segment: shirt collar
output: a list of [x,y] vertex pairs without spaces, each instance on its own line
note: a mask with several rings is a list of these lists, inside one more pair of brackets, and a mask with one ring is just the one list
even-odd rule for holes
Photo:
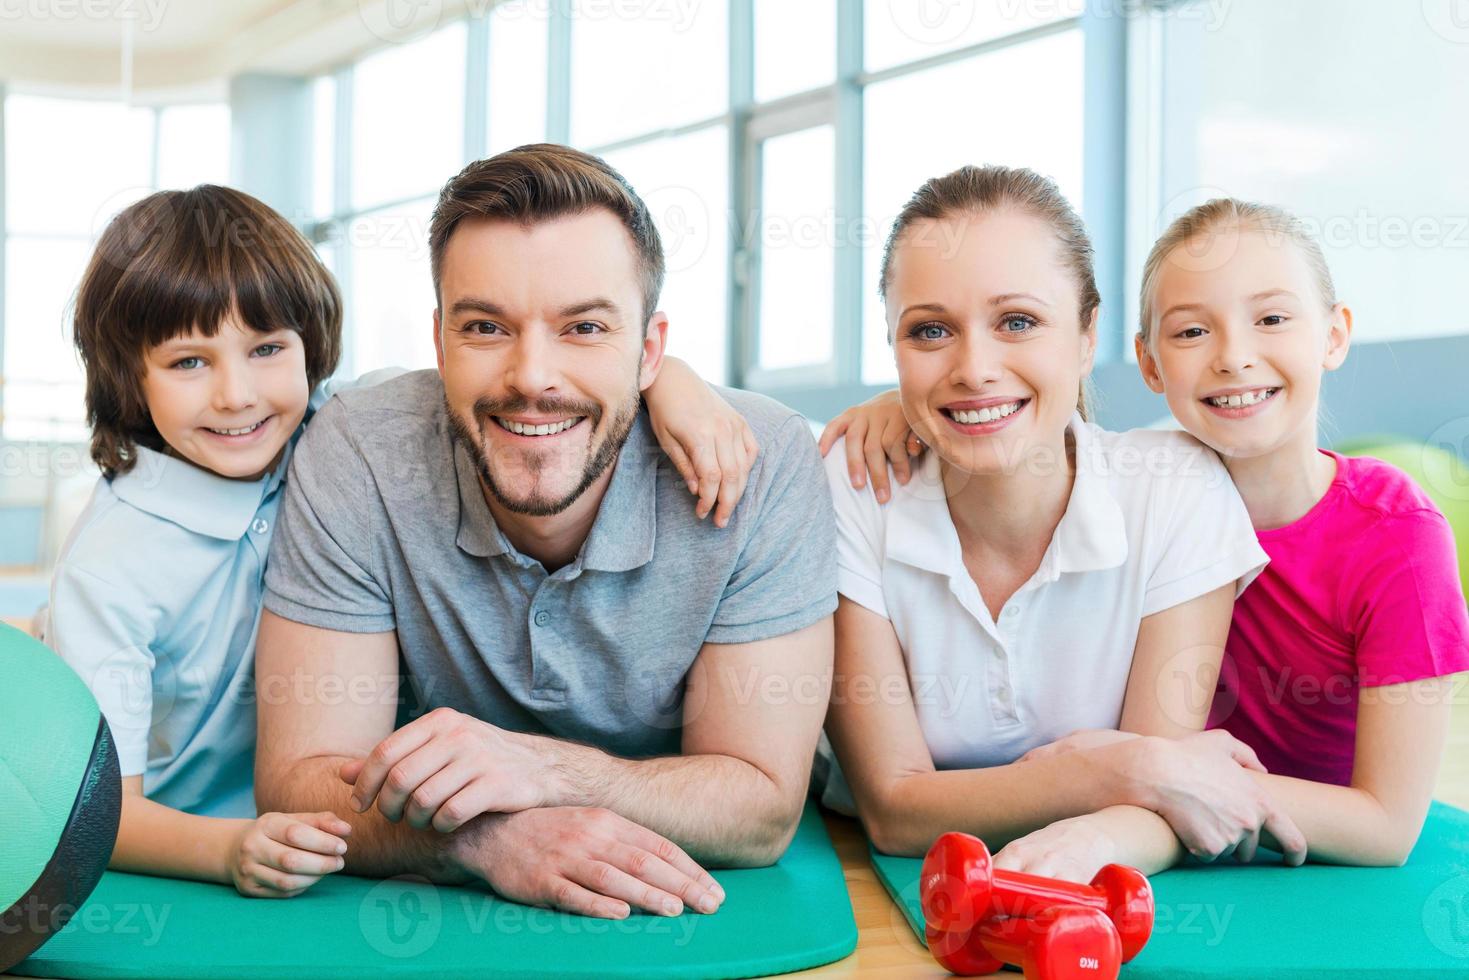
[[[1037,573],[1041,580],[1054,581],[1061,573],[1093,571],[1120,566],[1129,552],[1122,510],[1106,486],[1106,454],[1088,424],[1075,413],[1068,426],[1075,448],[1075,477],[1065,513],[1059,523]],[[937,454],[929,451],[907,486],[895,485],[885,544],[889,558],[918,568],[947,575],[968,574],[964,567],[961,546],[950,515]]]
[[238,540],[245,535],[262,504],[281,485],[294,445],[294,439],[287,443],[279,463],[269,474],[253,482],[226,478],[181,459],[144,447],[136,447],[137,459],[133,469],[112,477],[111,490],[117,497],[135,508],[176,524],[192,532],[223,540]]
[[[656,479],[660,453],[645,410],[640,410],[615,462],[614,469],[588,536],[581,549],[578,562],[582,568],[621,573],[643,566],[652,559],[656,537]],[[484,558],[515,552],[495,522],[484,497],[476,465],[466,448],[454,441],[456,475],[460,496],[460,517],[456,545],[471,555]]]

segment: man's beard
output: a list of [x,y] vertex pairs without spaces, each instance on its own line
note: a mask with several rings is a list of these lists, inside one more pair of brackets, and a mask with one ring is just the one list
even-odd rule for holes
[[[617,458],[631,431],[641,403],[639,390],[635,387],[612,417],[608,430],[599,444],[591,445],[581,478],[574,489],[558,498],[548,498],[533,490],[528,498],[516,499],[508,495],[496,479],[486,456],[482,434],[471,429],[469,424],[456,413],[445,397],[445,409],[453,437],[471,455],[482,483],[500,505],[513,513],[534,517],[553,516],[566,510],[598,479]],[[529,400],[524,398],[496,399],[485,397],[476,401],[472,409],[475,422],[481,426],[499,426],[493,416],[505,417],[532,409],[542,416],[583,417],[581,424],[589,424],[594,434],[603,416],[602,406],[557,399]],[[519,454],[518,465],[524,465],[534,483],[548,460],[538,453]]]

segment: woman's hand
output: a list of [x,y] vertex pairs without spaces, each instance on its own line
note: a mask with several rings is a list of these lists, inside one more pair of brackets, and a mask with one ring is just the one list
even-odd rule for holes
[[1119,846],[1102,821],[1094,813],[1058,821],[1011,842],[995,855],[994,868],[1003,869],[1088,884],[1103,866],[1117,861]]
[[1262,833],[1268,833],[1280,849],[1288,866],[1299,866],[1306,858],[1306,839],[1291,817],[1268,795],[1252,774],[1266,772],[1252,748],[1222,730],[1212,730],[1177,739],[1147,737],[1128,742],[1119,748],[1134,759],[1133,777],[1138,781],[1139,803],[1164,817],[1188,851],[1201,861],[1210,862],[1233,854],[1241,863],[1252,861]]
[[880,503],[885,503],[891,496],[888,474],[889,462],[899,483],[905,486],[911,477],[911,458],[922,454],[924,446],[910,427],[901,407],[898,392],[894,390],[882,393],[860,405],[847,409],[829,423],[823,432],[818,446],[823,457],[844,433],[849,475],[854,489],[863,489],[870,475],[875,496]]
[[268,812],[245,824],[234,841],[228,863],[230,878],[239,893],[248,897],[285,898],[299,895],[326,875],[342,870],[351,826],[331,812],[287,813]]
[[746,420],[681,360],[666,357],[656,381],[644,394],[654,435],[693,495],[697,496],[696,513],[702,521],[713,509],[715,526],[726,527],[743,493],[750,472],[758,454],[758,444]]

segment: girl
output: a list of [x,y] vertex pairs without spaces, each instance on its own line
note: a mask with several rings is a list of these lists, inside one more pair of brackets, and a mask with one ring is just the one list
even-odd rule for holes
[[[1254,777],[1298,822],[1317,861],[1393,866],[1405,862],[1422,828],[1447,733],[1451,704],[1448,675],[1469,669],[1469,628],[1450,530],[1436,508],[1405,474],[1376,460],[1344,457],[1315,446],[1321,376],[1344,362],[1350,342],[1351,311],[1338,301],[1323,255],[1300,221],[1278,208],[1223,198],[1183,214],[1158,240],[1145,265],[1136,348],[1145,383],[1165,397],[1178,423],[1222,455],[1271,562],[1236,605],[1209,724],[1250,744],[1272,774]],[[1016,845],[1032,859],[1091,867],[1110,847],[1149,870],[1167,866],[1181,855],[1164,836],[1105,841],[1094,820],[1083,817]],[[881,435],[867,441],[897,447],[908,435],[889,408],[873,409]],[[1108,735],[1097,731],[1029,753],[1033,760],[1079,748]]]
[[[89,684],[112,728],[123,773],[124,805],[112,868],[230,883],[246,896],[292,897],[342,866],[350,826],[330,813],[255,814],[252,789],[255,722],[253,655],[265,562],[291,450],[307,416],[325,401],[340,352],[341,302],[336,285],[305,239],[280,215],[248,195],[218,186],[154,194],[119,213],[102,235],[79,288],[74,337],[85,368],[92,457],[103,473],[54,570],[44,638]],[[680,362],[662,374],[648,396],[656,430],[707,514],[723,527],[741,491],[756,446],[742,418]],[[295,690],[258,692],[261,697],[334,696],[329,678],[303,678]]]
[[[828,804],[857,810],[876,846],[889,852],[919,854],[944,830],[966,830],[1000,846],[1063,818],[1097,812],[1096,824],[1118,837],[1179,832],[1202,854],[1252,846],[1263,826],[1297,858],[1296,831],[1246,773],[1257,761],[1227,735],[1200,736],[1208,699],[1170,679],[1218,665],[1236,591],[1265,564],[1243,506],[1216,457],[1180,433],[1109,433],[1085,421],[1082,385],[1091,367],[1099,302],[1085,229],[1052,182],[1024,169],[966,167],[926,183],[902,210],[887,241],[880,282],[906,419],[933,451],[886,505],[850,484],[843,450],[827,459],[838,522],[839,604],[833,701],[827,728],[840,768],[831,770],[824,795]],[[1024,753],[1079,728],[1120,729],[1148,737],[1017,764]],[[1007,846],[996,858],[1001,867],[1017,866],[1017,853]]]

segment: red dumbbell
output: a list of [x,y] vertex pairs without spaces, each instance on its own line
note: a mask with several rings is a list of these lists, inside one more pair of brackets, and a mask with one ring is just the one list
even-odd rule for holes
[[1149,940],[1154,922],[1154,905],[1151,887],[1145,876],[1135,869],[1121,865],[1106,865],[1088,885],[993,868],[991,856],[983,842],[972,835],[948,832],[938,838],[923,861],[920,883],[920,897],[931,948],[935,942],[935,933],[958,933],[954,938],[937,937],[939,949],[955,950],[964,946],[964,939],[978,924],[993,918],[1036,918],[1043,910],[1063,904],[1095,909],[1110,918],[1121,943],[1123,963],[1131,960]]
[[[1062,905],[1044,910],[1032,918],[991,919],[982,923],[969,937],[968,945],[980,947],[971,951],[971,961],[985,972],[997,972],[1003,963],[1021,967],[1026,980],[1116,980],[1122,964],[1122,947],[1114,924],[1102,911],[1093,908]],[[980,962],[977,954],[988,954],[990,962]]]

